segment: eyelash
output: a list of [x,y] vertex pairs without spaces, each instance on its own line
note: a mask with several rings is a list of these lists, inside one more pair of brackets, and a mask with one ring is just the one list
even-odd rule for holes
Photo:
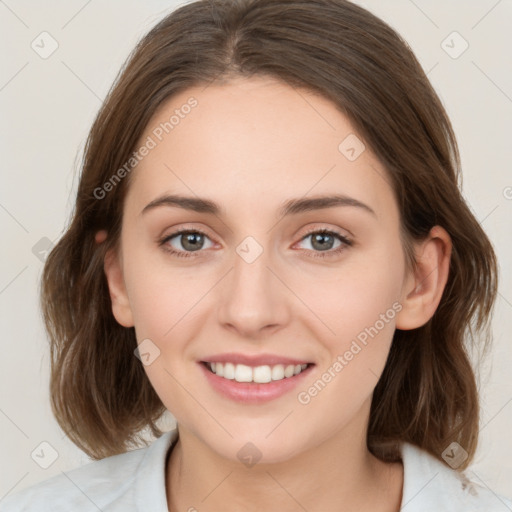
[[[304,240],[309,236],[313,234],[324,234],[333,235],[339,239],[342,243],[338,248],[326,251],[315,251],[305,250],[308,252],[314,252],[310,257],[323,259],[337,256],[339,254],[347,248],[352,246],[353,242],[345,236],[333,230],[323,229],[313,229],[305,234],[300,241]],[[165,243],[181,234],[199,234],[204,236],[210,238],[207,234],[200,230],[194,229],[181,229],[165,237],[159,241],[159,245],[167,252],[174,256],[187,258],[194,257],[194,252],[204,252],[202,251],[177,251],[169,247],[169,246]]]

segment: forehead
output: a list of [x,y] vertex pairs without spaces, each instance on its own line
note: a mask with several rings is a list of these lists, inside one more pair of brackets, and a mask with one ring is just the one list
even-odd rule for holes
[[151,148],[132,172],[132,180],[127,198],[140,209],[161,193],[176,193],[211,198],[222,205],[230,206],[234,211],[275,206],[292,197],[338,193],[353,197],[372,206],[376,213],[388,211],[394,200],[386,172],[345,116],[327,99],[304,89],[295,88],[277,80],[259,77],[247,79],[235,79],[225,84],[193,87],[181,92],[163,103],[148,124],[138,146],[148,142]]

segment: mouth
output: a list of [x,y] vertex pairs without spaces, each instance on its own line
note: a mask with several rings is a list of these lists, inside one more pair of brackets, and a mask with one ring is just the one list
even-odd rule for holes
[[221,397],[245,404],[259,404],[273,400],[290,392],[312,371],[315,363],[294,359],[263,355],[250,357],[234,354],[223,355],[210,357],[198,362],[207,382]]
[[212,362],[202,361],[202,364],[212,373],[219,377],[229,380],[233,380],[240,383],[253,383],[264,384],[293,377],[305,371],[313,363],[295,364],[297,365],[290,364],[286,365],[282,364],[251,366],[243,364],[238,364],[230,362]]

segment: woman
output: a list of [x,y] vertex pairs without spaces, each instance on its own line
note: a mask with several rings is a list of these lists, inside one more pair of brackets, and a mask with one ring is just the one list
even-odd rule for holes
[[[46,261],[41,302],[52,348],[51,397],[55,416],[72,441],[96,461],[2,500],[0,510],[265,510],[293,511],[506,510],[512,503],[467,479],[463,472],[475,453],[478,435],[478,395],[465,344],[473,326],[484,344],[496,291],[496,259],[489,240],[467,206],[457,186],[460,167],[457,145],[447,114],[412,52],[392,29],[369,12],[345,0],[244,0],[190,2],[163,19],[137,46],[104,103],[89,135],[73,221]],[[177,429],[163,434],[155,424],[166,409],[177,419]],[[151,446],[133,451],[146,427],[158,438]]]

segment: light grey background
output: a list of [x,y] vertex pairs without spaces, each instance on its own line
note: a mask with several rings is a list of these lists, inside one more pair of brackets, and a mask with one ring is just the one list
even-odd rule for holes
[[[97,110],[123,62],[139,38],[179,2],[162,0],[35,2],[24,0],[0,0],[0,33],[2,49],[0,71],[1,146],[0,211],[2,258],[0,273],[1,382],[0,401],[0,498],[90,460],[65,437],[51,414],[48,396],[49,354],[38,306],[38,285],[43,264],[45,239],[58,240],[71,211],[76,187],[76,174],[85,139]],[[469,476],[498,493],[510,494],[512,487],[512,382],[510,369],[512,365],[512,276],[511,272],[512,162],[512,1],[374,0],[360,3],[392,25],[410,44],[440,96],[452,120],[460,145],[464,174],[464,194],[496,248],[501,266],[500,292],[493,325],[495,339],[493,354],[481,371],[482,415],[480,446]],[[51,49],[52,39],[59,45],[52,55],[39,55]],[[53,449],[58,456],[46,470],[40,466],[52,462]],[[162,426],[172,424],[169,416]]]

